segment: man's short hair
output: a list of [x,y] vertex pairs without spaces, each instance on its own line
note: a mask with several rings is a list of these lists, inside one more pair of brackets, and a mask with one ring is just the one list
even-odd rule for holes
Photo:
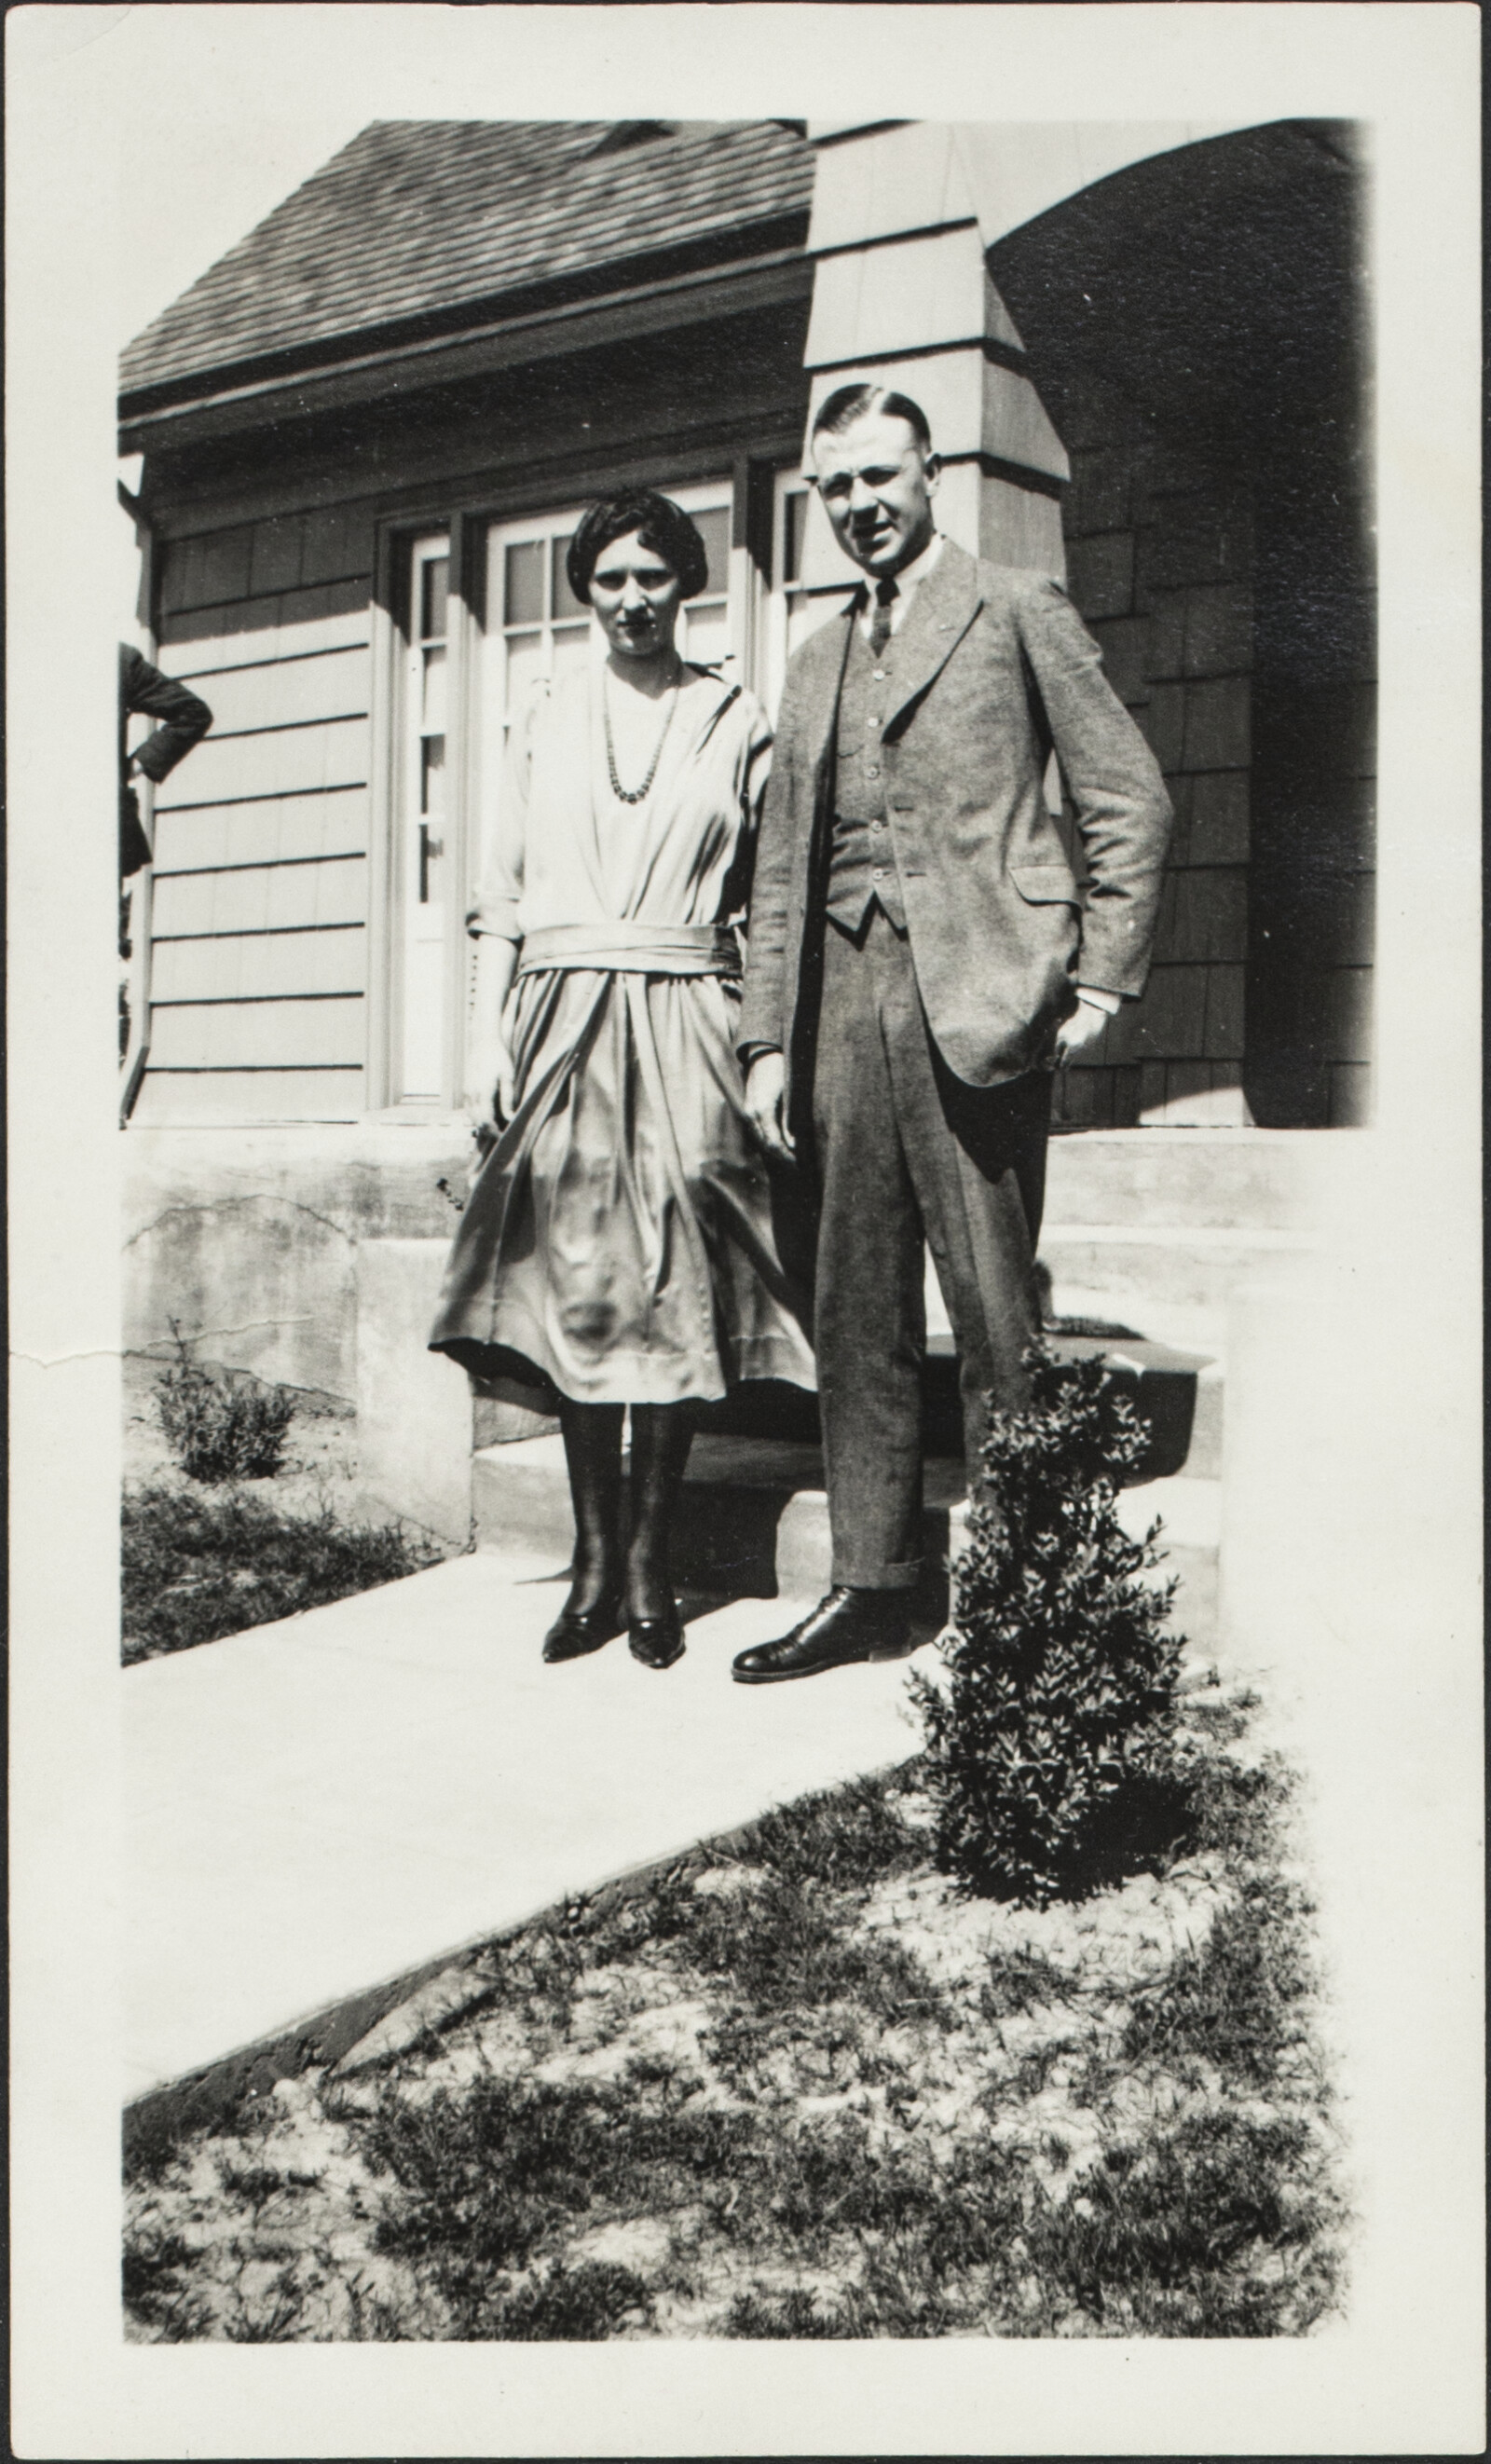
[[678,578],[682,598],[687,601],[704,588],[708,579],[708,557],[704,542],[692,520],[672,500],[647,489],[621,490],[592,504],[581,521],[566,551],[566,571],[575,596],[588,603],[591,580],[601,554],[617,539],[637,533],[643,546],[663,561]]
[[911,428],[924,453],[932,451],[932,433],[928,418],[918,404],[905,393],[864,381],[842,385],[826,398],[813,421],[810,443],[821,434],[841,434],[864,416],[883,415],[900,418]]

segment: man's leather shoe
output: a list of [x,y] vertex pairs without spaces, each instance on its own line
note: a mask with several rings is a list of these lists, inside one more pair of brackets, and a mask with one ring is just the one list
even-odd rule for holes
[[910,1595],[907,1591],[871,1590],[836,1586],[810,1615],[780,1639],[739,1654],[732,1664],[735,1681],[745,1683],[766,1683],[804,1677],[843,1664],[905,1658],[915,1647],[910,1629]]
[[542,1660],[549,1664],[565,1661],[599,1649],[622,1631],[625,1622],[618,1599],[603,1599],[588,1610],[575,1611],[566,1606],[547,1633],[542,1648]]
[[669,1615],[657,1617],[632,1617],[629,1624],[629,1648],[632,1656],[642,1664],[660,1670],[669,1668],[682,1657],[686,1648],[683,1626],[675,1606]]

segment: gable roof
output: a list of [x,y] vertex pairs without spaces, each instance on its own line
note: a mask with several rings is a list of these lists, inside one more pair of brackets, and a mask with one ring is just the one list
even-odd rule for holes
[[734,257],[757,247],[803,245],[812,182],[812,154],[797,123],[510,122],[378,121],[362,132],[155,319],[124,352],[121,373],[126,402],[177,400],[268,363],[283,369],[329,364],[398,331],[453,330],[513,305],[594,288],[602,269],[617,269],[617,288],[647,260],[685,252],[695,263]]

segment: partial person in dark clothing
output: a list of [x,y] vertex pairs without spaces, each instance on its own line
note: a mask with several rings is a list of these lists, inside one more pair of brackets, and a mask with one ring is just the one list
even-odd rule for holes
[[[186,687],[162,673],[133,647],[120,643],[118,756],[120,793],[119,830],[120,906],[119,956],[125,962],[132,955],[129,928],[131,893],[125,885],[151,858],[152,850],[143,825],[132,777],[137,770],[158,784],[202,738],[213,723],[210,708]],[[163,723],[131,754],[127,742],[128,720],[136,713],[158,717]],[[120,1057],[122,1064],[129,1043],[128,993],[121,981],[120,993]]]
[[[152,666],[135,648],[120,644],[119,736],[120,808],[120,873],[126,880],[150,860],[151,850],[141,822],[138,801],[130,779],[138,771],[160,784],[212,725],[212,711],[200,697]],[[127,748],[127,721],[136,713],[155,716],[164,722],[132,755]]]

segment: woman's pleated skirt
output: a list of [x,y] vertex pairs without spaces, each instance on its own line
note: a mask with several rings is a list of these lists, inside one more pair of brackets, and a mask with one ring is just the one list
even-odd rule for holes
[[791,1172],[769,1167],[746,1115],[735,1040],[739,988],[721,975],[672,976],[571,968],[521,974],[511,1012],[516,1096],[515,1115],[477,1175],[454,1243],[430,1344],[484,1376],[506,1375],[580,1401],[658,1403],[719,1398],[738,1380],[772,1377],[815,1386],[802,1273],[782,1264],[801,1254]]

